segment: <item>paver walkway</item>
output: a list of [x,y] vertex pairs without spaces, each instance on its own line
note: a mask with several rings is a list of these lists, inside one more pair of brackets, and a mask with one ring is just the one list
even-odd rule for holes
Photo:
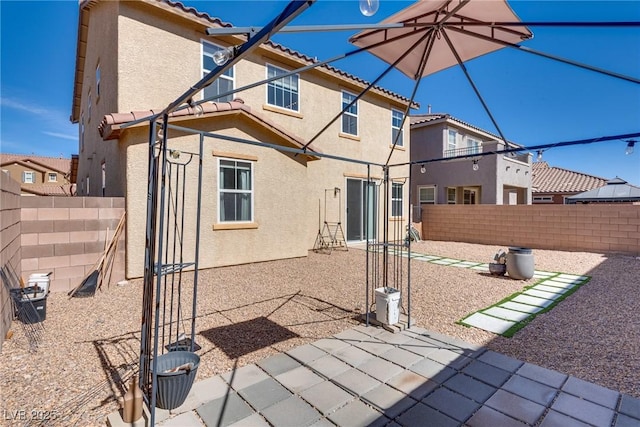
[[333,336],[295,348],[221,375],[196,382],[185,404],[171,413],[157,409],[156,416],[162,426],[326,426],[456,426],[485,427],[534,425],[544,427],[556,426],[569,427],[585,426],[620,427],[640,425],[640,400],[583,380],[514,359],[487,349],[416,327],[394,334],[380,328],[359,326]]

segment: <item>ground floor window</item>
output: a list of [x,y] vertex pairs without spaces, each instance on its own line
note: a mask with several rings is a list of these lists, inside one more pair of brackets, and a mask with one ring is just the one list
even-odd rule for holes
[[436,199],[435,196],[435,186],[424,186],[418,187],[419,199],[420,204],[435,204]]
[[253,222],[253,216],[254,193],[253,188],[253,162],[224,159],[219,159],[219,178],[218,183],[219,199],[218,218],[219,222]]
[[457,192],[455,187],[451,187],[447,188],[447,204],[456,204]]
[[478,202],[478,193],[477,189],[469,189],[465,188],[463,191],[463,204],[477,204]]
[[391,206],[392,210],[391,215],[394,217],[401,217],[403,214],[403,184],[397,183],[393,183],[392,185]]

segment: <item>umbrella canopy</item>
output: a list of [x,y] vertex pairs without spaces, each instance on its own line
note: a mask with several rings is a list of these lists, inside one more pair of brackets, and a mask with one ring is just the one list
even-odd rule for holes
[[[394,66],[413,80],[442,70],[466,61],[502,48],[504,43],[515,44],[534,36],[525,26],[515,25],[520,21],[505,0],[422,0],[386,19],[381,23],[403,23],[403,27],[368,30],[364,31],[350,38],[350,43],[363,48],[371,47],[368,51],[388,63],[394,64],[401,56],[407,54]],[[426,65],[421,65],[426,57]]]

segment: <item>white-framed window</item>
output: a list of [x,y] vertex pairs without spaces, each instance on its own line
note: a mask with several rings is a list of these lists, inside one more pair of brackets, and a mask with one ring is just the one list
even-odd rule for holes
[[[295,74],[272,81],[267,84],[267,104],[281,108],[298,112],[300,111],[299,98],[299,75]],[[273,65],[267,64],[267,78],[271,78],[288,73],[288,71]]]
[[2,168],[2,172],[6,174],[9,177],[11,177],[11,174],[9,170],[3,169]]
[[89,89],[88,94],[88,100],[87,117],[87,121],[89,122],[91,121],[92,103],[92,94],[91,89]]
[[[357,136],[358,134],[358,103],[357,101],[350,106],[350,107],[346,109],[342,115],[342,133]],[[344,109],[352,102],[356,99],[356,95],[353,94],[346,91],[342,91],[342,109]]]
[[81,114],[80,125],[80,151],[83,152],[84,150],[85,136],[85,132],[84,113]]
[[99,62],[96,66],[95,76],[96,82],[95,81],[96,87],[96,101],[98,101],[100,96],[101,71],[100,66],[100,65]]
[[90,179],[88,175],[86,177],[86,195],[89,195],[90,193]]
[[553,196],[533,196],[533,202],[540,203],[553,203]]
[[219,195],[218,222],[253,222],[254,191],[253,188],[253,162],[233,159],[219,158],[218,161],[218,189]]
[[104,197],[106,193],[106,163],[104,160],[101,164],[101,172],[102,188],[101,186],[102,196]]
[[[232,91],[235,87],[234,67],[233,66],[229,68],[208,86],[204,88],[203,96],[205,98],[215,97],[217,95]],[[202,75],[203,77],[212,71],[216,66],[213,57],[214,53],[225,48],[203,40],[202,41],[201,45],[202,49]],[[213,101],[218,102],[229,102],[233,100],[235,94],[230,94],[222,97],[213,98]]]
[[466,139],[467,153],[465,154],[477,154],[482,152],[481,148],[482,142],[479,140],[472,137],[467,136]]
[[447,146],[445,152],[445,157],[452,157],[454,154],[457,147],[458,132],[457,131],[453,129],[449,129],[448,132],[447,142]]
[[475,189],[469,189],[465,188],[464,190],[463,188],[463,204],[478,204],[479,200],[478,199],[478,191]]
[[35,172],[31,171],[23,171],[22,178],[22,182],[24,183],[28,183],[32,184],[35,183]]
[[57,173],[53,172],[49,172],[51,173],[48,173],[48,182],[57,182]]
[[436,190],[435,186],[418,186],[419,200],[419,204],[436,204]]
[[403,141],[403,131],[402,127],[403,116],[404,116],[403,112],[392,108],[392,136],[391,145],[396,141],[396,136],[399,134],[396,144],[399,148],[404,146]]
[[403,214],[403,184],[399,183],[392,183],[391,206],[391,216],[396,217],[401,217]]
[[447,204],[456,204],[457,195],[457,191],[455,187],[448,187],[447,190]]

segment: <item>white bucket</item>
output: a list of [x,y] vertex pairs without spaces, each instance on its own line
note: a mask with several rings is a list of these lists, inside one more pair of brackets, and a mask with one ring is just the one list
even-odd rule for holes
[[34,286],[38,286],[42,291],[45,296],[49,293],[50,283],[50,278],[51,272],[47,273],[35,273],[30,275],[28,281],[28,285],[26,285],[30,287]]
[[393,325],[399,322],[400,306],[400,300],[401,294],[399,290],[389,287],[375,288],[376,302],[376,319],[383,324]]

